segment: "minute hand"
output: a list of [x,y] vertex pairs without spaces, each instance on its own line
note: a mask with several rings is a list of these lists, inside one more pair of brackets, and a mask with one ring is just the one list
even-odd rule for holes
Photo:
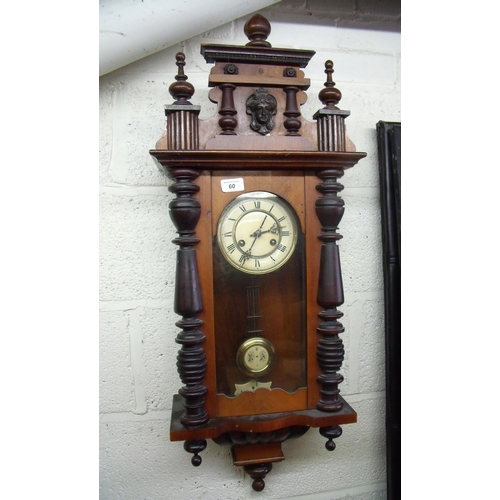
[[251,250],[255,243],[257,239],[262,233],[261,229],[264,224],[266,219],[267,219],[267,215],[266,215],[263,220],[260,226],[255,232],[250,235],[250,237],[254,237],[254,242],[253,240],[252,244],[246,253],[249,254],[250,254]]

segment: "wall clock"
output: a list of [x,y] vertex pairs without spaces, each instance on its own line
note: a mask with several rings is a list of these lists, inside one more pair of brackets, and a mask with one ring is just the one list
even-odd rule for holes
[[344,202],[338,195],[343,187],[337,180],[366,154],[357,152],[345,132],[345,119],[350,113],[336,107],[342,96],[332,80],[333,62],[325,62],[326,82],[318,97],[324,106],[316,112],[311,123],[299,113],[311,81],[302,72],[315,52],[306,50],[274,48],[267,40],[271,30],[269,22],[258,13],[246,22],[245,33],[250,41],[244,46],[202,44],[201,51],[207,63],[215,63],[209,76],[210,100],[217,104],[218,114],[209,120],[198,120],[200,108],[190,102],[195,90],[184,73],[185,55],[177,53],[178,73],[169,90],[175,101],[165,107],[167,130],[150,153],[173,182],[169,189],[176,197],[170,202],[170,216],[179,236],[172,243],[178,244],[174,308],[179,317],[176,341],[180,346],[177,361],[178,372],[183,385],[173,399],[170,439],[184,442],[184,449],[193,454],[191,462],[198,467],[208,439],[231,447],[234,464],[245,468],[253,479],[252,488],[260,492],[273,463],[284,460],[281,443],[317,427],[326,440],[326,449],[333,450],[342,425],[356,422],[356,413],[340,395],[341,371],[344,354],[340,305],[344,302],[337,229],[344,213]]

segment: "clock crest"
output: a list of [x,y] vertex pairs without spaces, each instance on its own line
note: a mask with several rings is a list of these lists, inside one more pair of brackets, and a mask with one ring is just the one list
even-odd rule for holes
[[184,73],[185,55],[177,53],[178,73],[169,90],[175,102],[165,107],[167,130],[151,153],[160,168],[173,182],[169,189],[176,197],[170,203],[170,216],[179,236],[172,241],[178,246],[174,306],[179,318],[177,370],[183,385],[173,400],[170,439],[184,442],[184,449],[193,454],[192,465],[199,466],[207,438],[231,447],[235,466],[243,466],[253,479],[252,489],[260,492],[273,463],[284,460],[281,445],[285,440],[300,437],[314,427],[327,439],[326,449],[333,450],[343,424],[356,423],[356,413],[340,395],[341,369],[344,355],[342,315],[343,291],[337,231],[344,212],[344,203],[338,194],[344,188],[337,180],[367,154],[357,152],[345,132],[345,120],[350,113],[337,107],[342,95],[332,80],[333,62],[325,61],[326,82],[318,97],[324,106],[316,112],[311,123],[301,116],[300,110],[311,82],[302,72],[315,52],[306,50],[273,48],[267,40],[271,30],[269,22],[258,13],[248,20],[244,29],[249,41],[245,46],[203,44],[200,51],[208,63],[215,63],[209,75],[210,100],[218,105],[218,114],[209,120],[199,120],[200,106],[190,103],[195,90]]

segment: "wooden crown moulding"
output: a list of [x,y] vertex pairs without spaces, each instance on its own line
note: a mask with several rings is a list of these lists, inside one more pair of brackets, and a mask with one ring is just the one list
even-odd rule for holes
[[[201,170],[232,170],[242,168],[254,170],[265,169],[281,170],[279,169],[315,171],[333,167],[344,170],[352,167],[361,159],[365,157],[366,153],[342,152],[305,151],[246,151],[243,157],[239,151],[182,151],[152,150],[151,153],[156,160],[160,169],[167,173],[166,168],[189,168]],[[262,159],[266,160],[267,164],[262,164]]]
[[302,68],[306,67],[310,60],[315,55],[315,51],[308,50],[282,49],[230,46],[204,44],[201,48],[201,53],[204,57],[207,63],[245,63],[274,65],[285,66],[296,66]]
[[[337,240],[342,237],[337,230],[344,211],[344,201],[337,195],[344,188],[337,180],[367,154],[358,152],[346,133],[345,121],[350,112],[338,108],[342,95],[333,82],[333,61],[325,61],[326,81],[317,98],[323,105],[308,122],[300,112],[311,82],[302,71],[316,52],[309,50],[274,48],[267,39],[271,31],[270,23],[258,13],[247,21],[244,31],[250,41],[244,46],[203,44],[200,51],[208,63],[213,63],[208,80],[209,100],[217,105],[216,115],[206,120],[199,120],[201,106],[191,103],[195,90],[185,72],[185,54],[176,54],[177,76],[168,89],[174,101],[164,107],[167,120],[165,133],[150,152],[159,167],[173,182],[168,189],[176,196],[169,202],[170,216],[178,234],[173,243],[179,246],[177,253],[174,310],[181,318],[175,325],[180,329],[175,341],[181,346],[177,359],[177,369],[183,386],[173,400],[170,436],[171,441],[184,441],[184,449],[193,455],[191,461],[196,467],[202,463],[199,454],[207,447],[207,438],[231,447],[235,466],[243,466],[253,479],[252,489],[260,492],[273,463],[285,459],[280,446],[285,440],[300,437],[313,426],[327,439],[326,449],[332,451],[344,425],[358,421],[356,413],[340,395],[339,384],[344,380],[340,372],[344,355],[340,306],[344,299]],[[302,227],[298,239],[307,259],[295,267],[303,269],[288,290],[300,290],[300,296],[284,294],[269,282],[245,288],[271,290],[263,301],[282,300],[283,317],[293,323],[296,316],[288,311],[291,303],[304,303],[304,321],[297,365],[304,366],[303,378],[295,389],[257,387],[235,395],[222,394],[216,383],[218,368],[228,371],[226,364],[217,363],[217,347],[229,338],[217,342],[217,324],[227,333],[226,313],[216,319],[215,306],[226,311],[225,296],[216,290],[215,248],[217,235],[231,236],[231,232],[219,233],[215,225],[230,200],[220,190],[220,173],[229,177],[244,177],[247,192],[263,191],[288,199]],[[278,227],[273,245],[290,230]],[[288,375],[294,366],[290,354],[284,374]],[[250,237],[272,232],[258,228]],[[259,307],[246,318],[260,318]],[[237,286],[231,285],[229,298],[233,300]],[[270,275],[280,280],[283,276],[271,271]],[[256,211],[260,209],[260,201],[254,201]],[[269,328],[284,334],[284,328]],[[279,245],[277,251],[283,251],[287,246]],[[252,327],[252,332],[265,330]]]

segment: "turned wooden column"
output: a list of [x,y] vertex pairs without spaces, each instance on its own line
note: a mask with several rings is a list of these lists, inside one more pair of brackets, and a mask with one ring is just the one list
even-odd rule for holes
[[298,104],[297,99],[297,93],[299,90],[299,88],[295,86],[285,86],[283,89],[286,95],[286,108],[283,114],[286,118],[284,121],[284,125],[287,131],[286,136],[300,136],[299,130],[302,124],[299,118],[301,115]]
[[[175,325],[181,329],[175,341],[181,345],[177,358],[177,367],[180,378],[184,385],[178,392],[183,398],[184,412],[180,419],[181,423],[187,427],[194,427],[208,423],[209,416],[205,409],[205,397],[207,389],[203,382],[206,372],[207,360],[203,345],[205,337],[201,330],[203,322],[198,316],[203,309],[202,295],[198,270],[195,247],[199,243],[199,239],[195,234],[195,229],[201,214],[200,202],[193,196],[199,191],[199,186],[193,182],[199,175],[197,171],[189,169],[173,168],[168,170],[169,177],[176,182],[168,189],[177,196],[169,205],[171,218],[179,235],[172,242],[179,246],[177,253],[174,305],[174,311],[182,317]],[[206,447],[206,440],[186,441],[184,448],[194,454],[191,462],[196,466],[202,463],[198,453]]]
[[[237,111],[235,108],[233,93],[236,88],[233,84],[226,83],[219,86],[222,92],[221,106],[218,113],[222,116],[219,120],[219,125],[223,131],[219,135],[236,135],[235,129],[238,123],[235,117]],[[233,64],[232,67],[237,68]],[[232,71],[236,71],[237,75],[237,69]],[[228,74],[234,74],[233,72]]]
[[179,246],[177,253],[174,305],[174,311],[182,317],[175,325],[182,329],[175,341],[182,346],[177,358],[177,366],[180,378],[185,385],[179,392],[184,399],[185,414],[180,418],[183,424],[189,426],[205,424],[208,420],[208,415],[204,408],[204,399],[207,389],[202,383],[206,372],[206,356],[202,345],[206,339],[200,329],[204,322],[196,316],[203,310],[201,289],[196,256],[195,246],[200,240],[195,234],[195,229],[200,217],[200,202],[192,196],[199,191],[199,186],[192,181],[200,174],[194,170],[178,168],[173,168],[168,171],[170,178],[176,182],[168,189],[178,196],[169,203],[171,219],[180,235],[172,241]]
[[344,348],[342,340],[338,335],[345,330],[339,320],[344,314],[337,309],[344,301],[339,251],[336,241],[343,237],[337,233],[337,229],[344,212],[344,201],[337,195],[344,187],[336,180],[344,174],[341,168],[326,169],[315,174],[323,181],[315,187],[323,195],[318,198],[315,205],[316,213],[321,224],[321,232],[318,238],[322,242],[320,262],[319,281],[317,295],[317,303],[323,308],[318,315],[321,321],[317,328],[317,332],[320,336],[317,348],[317,357],[318,365],[322,373],[317,380],[321,386],[320,392],[321,396],[317,404],[317,408],[322,411],[331,412],[339,411],[343,405],[339,395],[338,385],[343,381],[343,377],[339,373],[344,357]]

